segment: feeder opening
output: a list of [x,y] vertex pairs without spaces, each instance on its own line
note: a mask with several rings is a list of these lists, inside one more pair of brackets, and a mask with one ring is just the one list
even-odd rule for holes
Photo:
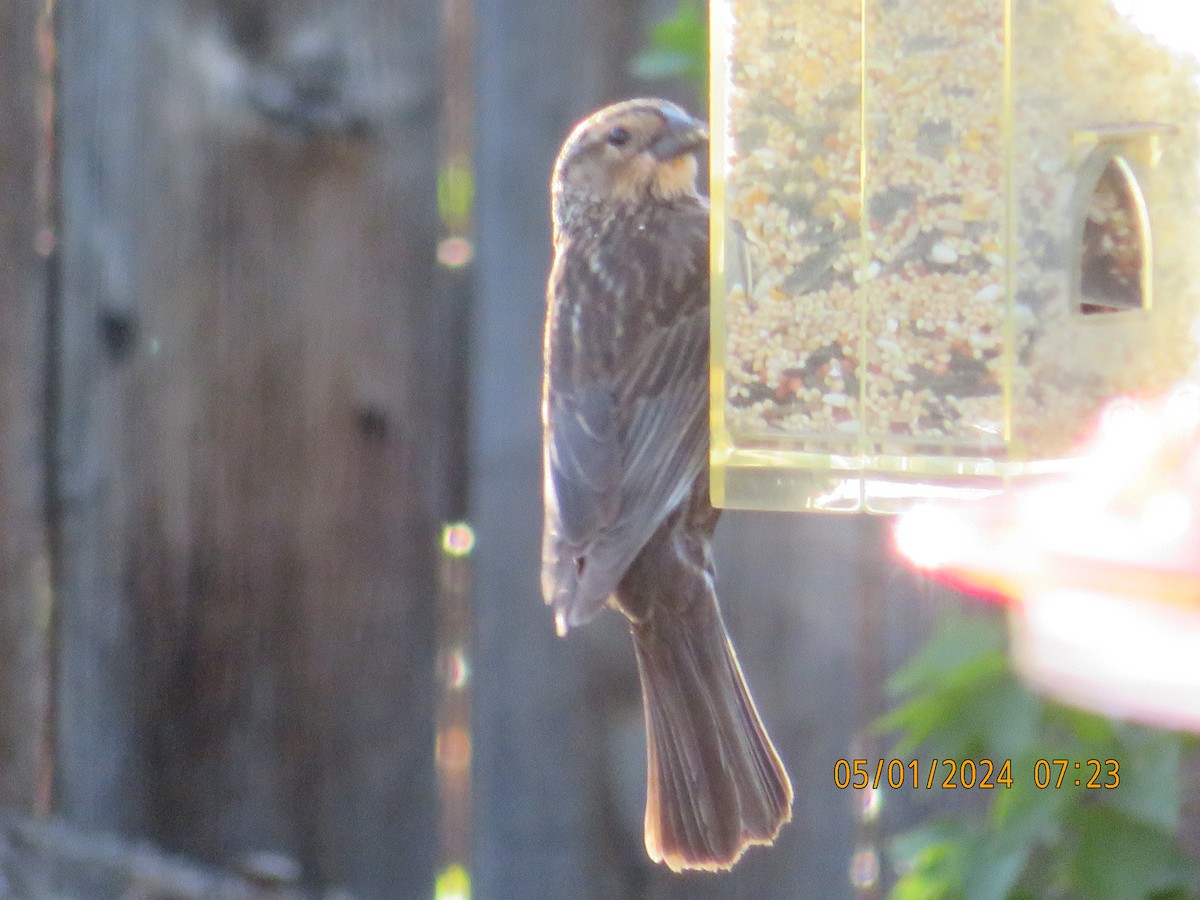
[[[1099,172],[1082,209],[1076,289],[1078,311],[1085,315],[1104,314],[1132,310],[1146,310],[1150,307],[1151,241],[1145,201],[1135,173],[1127,160],[1117,152],[1101,150],[1102,155],[1084,169]],[[1085,177],[1080,184],[1087,185],[1089,180]]]

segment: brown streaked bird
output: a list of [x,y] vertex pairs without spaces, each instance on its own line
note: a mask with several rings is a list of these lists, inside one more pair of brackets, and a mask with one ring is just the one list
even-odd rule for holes
[[541,582],[560,634],[591,619],[605,604],[617,608],[629,621],[642,688],[648,752],[645,842],[649,857],[674,869],[727,869],[749,845],[771,843],[791,814],[792,787],[758,715],[722,620],[715,593],[711,538],[719,515],[708,494],[709,205],[696,186],[698,152],[707,142],[707,128],[675,104],[643,98],[608,106],[576,125],[559,153],[552,178],[554,262],[548,285],[543,392],[545,524]]

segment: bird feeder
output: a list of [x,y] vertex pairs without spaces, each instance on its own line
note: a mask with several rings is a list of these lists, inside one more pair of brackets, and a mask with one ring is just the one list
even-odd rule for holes
[[1078,443],[1102,406],[1114,397],[1157,395],[1189,374],[1196,358],[1195,324],[1200,307],[1200,123],[1200,23],[1187,4],[1136,0],[714,0],[712,26],[712,143],[713,259],[712,497],[721,507],[893,512],[930,498],[972,498],[1028,476],[1072,470]]

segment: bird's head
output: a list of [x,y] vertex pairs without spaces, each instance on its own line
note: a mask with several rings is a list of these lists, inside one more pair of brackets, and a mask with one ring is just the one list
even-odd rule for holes
[[637,99],[609,105],[578,123],[565,142],[557,158],[552,182],[556,220],[561,221],[565,205],[573,203],[636,203],[648,198],[668,199],[681,195],[695,193],[698,165],[695,153],[709,140],[707,126],[673,103],[656,99]]

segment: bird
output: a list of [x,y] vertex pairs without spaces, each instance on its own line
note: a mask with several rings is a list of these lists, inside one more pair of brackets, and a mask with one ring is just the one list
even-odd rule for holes
[[719,515],[708,493],[709,277],[709,202],[697,189],[698,155],[707,147],[708,127],[676,104],[660,99],[633,99],[606,106],[575,125],[556,158],[551,179],[553,260],[547,286],[542,407],[544,499],[541,587],[560,636],[611,606],[628,619],[641,686],[647,741],[647,781],[643,839],[649,858],[674,870],[729,870],[749,846],[772,843],[791,815],[793,792],[787,772],[761,721],[723,621],[716,595],[712,539]]

